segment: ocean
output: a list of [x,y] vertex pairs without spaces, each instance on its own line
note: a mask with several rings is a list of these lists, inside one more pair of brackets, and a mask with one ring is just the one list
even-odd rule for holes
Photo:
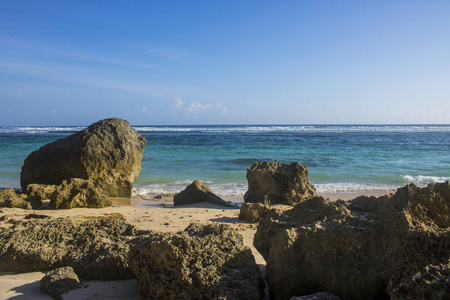
[[[141,134],[146,136],[147,144],[142,161],[142,170],[135,184],[135,194],[179,192],[196,179],[206,182],[215,193],[225,196],[240,196],[247,190],[246,171],[254,162],[276,160],[286,163],[297,161],[309,167],[309,178],[319,192],[338,192],[383,191],[392,190],[410,183],[422,186],[432,183],[450,180],[450,125],[247,125],[234,125],[232,126],[132,126]],[[2,126],[0,130],[0,188],[19,188],[21,167],[28,154],[46,144],[69,135],[86,126],[59,126],[45,127],[23,126],[9,127]]]

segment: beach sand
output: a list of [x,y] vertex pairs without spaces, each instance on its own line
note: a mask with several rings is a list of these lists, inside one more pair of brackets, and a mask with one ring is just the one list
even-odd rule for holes
[[[211,223],[225,223],[239,231],[243,237],[244,244],[251,249],[255,257],[256,262],[264,273],[265,261],[253,246],[253,238],[256,231],[255,225],[238,219],[239,207],[223,207],[207,203],[201,203],[185,206],[174,207],[172,197],[155,200],[146,200],[141,197],[136,196],[130,199],[112,199],[112,207],[97,209],[79,208],[67,210],[36,210],[32,211],[14,208],[0,208],[0,218],[4,216],[8,219],[20,220],[30,213],[46,215],[54,217],[70,217],[76,219],[85,219],[98,216],[110,216],[114,214],[122,214],[129,223],[137,226],[142,229],[164,232],[173,232],[184,230],[190,222]],[[139,293],[139,289],[136,279],[122,281],[96,281],[82,282],[88,286],[65,294],[64,299],[143,299]],[[39,281],[46,274],[42,272],[33,272],[21,274],[0,273],[0,299],[51,299],[53,298],[40,290]],[[372,196],[388,195],[391,191],[381,192],[335,193],[320,194],[332,200],[349,200],[361,195]],[[242,197],[224,197],[224,199],[236,202],[242,202]],[[8,222],[0,222],[1,227],[10,226]]]

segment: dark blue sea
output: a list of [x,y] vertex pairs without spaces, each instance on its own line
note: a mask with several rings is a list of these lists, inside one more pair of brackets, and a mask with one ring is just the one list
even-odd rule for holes
[[[148,143],[142,161],[142,169],[134,188],[137,194],[172,192],[179,192],[195,179],[205,181],[218,195],[235,196],[243,194],[247,190],[246,171],[254,162],[266,160],[271,161],[276,160],[287,163],[297,161],[304,165],[308,166],[310,179],[319,192],[339,192],[382,191],[391,190],[409,183],[424,186],[428,183],[450,181],[450,125],[286,125],[280,126],[268,125],[254,126],[234,125],[236,126],[132,126],[140,133],[145,135]],[[33,151],[50,142],[64,137],[84,128],[84,126],[64,127],[22,127],[0,127],[0,187],[20,188],[20,172],[25,158]]]

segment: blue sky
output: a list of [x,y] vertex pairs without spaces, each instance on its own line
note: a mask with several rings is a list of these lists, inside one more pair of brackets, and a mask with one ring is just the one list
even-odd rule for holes
[[0,5],[0,125],[86,125],[107,117],[121,117],[135,125],[226,124],[372,124],[450,123],[450,1],[247,1],[243,0],[173,1],[39,1],[3,0]]

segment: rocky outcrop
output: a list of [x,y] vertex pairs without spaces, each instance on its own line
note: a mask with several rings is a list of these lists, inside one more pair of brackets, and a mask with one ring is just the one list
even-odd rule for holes
[[11,189],[8,189],[0,190],[0,204],[1,204],[11,199],[18,197],[18,195],[15,190],[10,188]]
[[40,184],[59,185],[65,180],[73,178],[89,179],[97,186],[101,188],[111,197],[130,197],[134,183],[140,171],[142,157],[146,143],[145,137],[139,134],[124,120],[112,118],[100,121],[79,132],[46,145],[30,154],[26,159],[22,168],[21,177],[21,185],[23,191],[27,190],[27,185],[36,183]]
[[51,196],[50,205],[52,209],[68,209],[80,207],[95,208],[99,208],[111,206],[111,204],[103,190],[95,186],[93,182],[89,180],[85,180],[77,178],[73,178],[67,181],[63,181],[61,185],[57,186]]
[[395,300],[406,299],[450,299],[450,260],[446,263],[442,263],[438,265],[429,265],[417,272],[414,276],[398,279],[393,279],[388,287],[388,291],[391,299]]
[[315,188],[310,182],[308,175],[308,168],[297,162],[293,162],[290,164],[284,164],[276,161],[272,162],[263,161],[263,162],[253,164],[247,171],[248,189],[244,197],[245,202],[271,204],[284,204],[293,205],[316,196]]
[[28,197],[24,194],[18,194],[15,190],[11,189],[6,189],[4,190],[0,190],[0,207],[20,208],[25,209],[35,209],[39,208],[42,204],[41,200],[34,197]]
[[40,283],[40,287],[43,291],[52,296],[55,300],[59,300],[63,299],[62,295],[70,291],[83,287],[78,277],[74,272],[73,268],[69,267],[61,267],[53,270],[49,272],[41,279]]
[[243,245],[242,236],[227,225],[219,224],[203,225],[192,223],[184,231],[176,233],[156,233],[145,238],[130,250],[129,263],[138,280],[142,295],[148,299],[260,299],[263,294],[263,284],[260,273],[250,249]]
[[29,184],[25,192],[29,197],[34,197],[41,200],[50,199],[53,193],[56,191],[57,187],[56,185],[33,184],[32,184]]
[[293,296],[325,291],[330,292],[344,299],[369,299],[380,296],[387,296],[387,286],[392,278],[411,278],[425,266],[432,264],[436,265],[447,261],[450,256],[450,187],[448,182],[421,188],[411,185],[398,189],[394,195],[379,197],[360,197],[347,202],[340,200],[333,202],[317,197],[301,203],[281,214],[271,211],[260,221],[254,240],[254,245],[267,261],[267,279],[273,299],[288,299]]
[[213,203],[213,204],[225,206],[233,206],[229,203],[213,193],[206,184],[200,181],[196,180],[191,184],[184,190],[174,196],[174,206],[184,205],[205,202]]
[[127,256],[129,249],[129,243],[138,236],[138,229],[120,218],[106,218],[94,219],[82,222],[73,221],[68,218],[48,219],[36,219],[19,221],[9,228],[0,229],[0,271],[5,272],[28,272],[49,270],[60,267],[71,266],[80,277],[90,280],[121,280],[135,277],[128,266]]

